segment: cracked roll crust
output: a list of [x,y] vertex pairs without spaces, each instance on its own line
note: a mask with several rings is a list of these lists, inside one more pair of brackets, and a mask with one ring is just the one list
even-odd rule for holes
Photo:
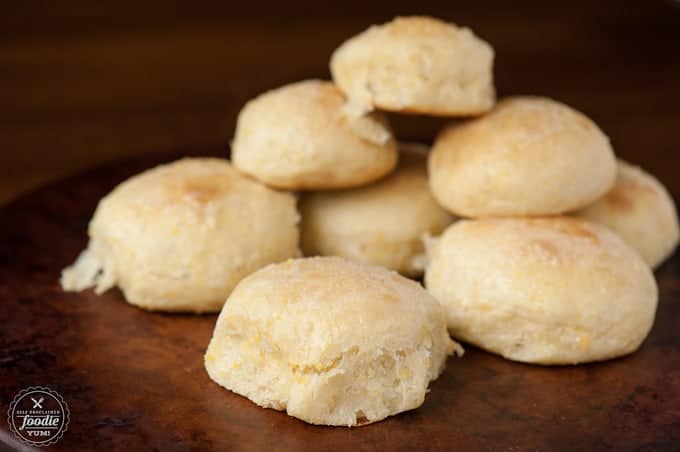
[[307,256],[320,255],[335,255],[386,267],[408,276],[421,276],[424,268],[424,250],[422,240],[424,235],[437,235],[453,221],[453,217],[436,203],[429,190],[426,169],[427,148],[421,145],[401,143],[399,164],[396,170],[386,177],[367,186],[345,190],[315,192],[302,195],[299,204],[301,216],[301,240],[303,253]]
[[638,254],[607,228],[584,220],[565,217],[527,219],[523,218],[503,219],[463,220],[451,226],[428,250],[429,261],[425,276],[426,287],[443,305],[447,312],[449,330],[453,336],[513,360],[541,364],[572,364],[609,359],[630,353],[637,349],[652,327],[657,303],[657,287],[650,269]]
[[654,177],[640,168],[619,159],[617,177],[615,185],[606,195],[587,207],[575,213],[575,215],[603,224],[621,236],[625,242],[638,251],[649,265],[654,268],[662,263],[676,248],[680,234],[677,213],[674,202],[665,187]]
[[388,23],[372,27],[343,43],[332,55],[330,67],[334,80],[359,111],[369,111],[375,108],[391,111],[446,116],[465,116],[483,113],[493,106],[495,98],[492,69],[494,53],[490,45],[476,36],[468,29],[428,17],[398,17]]
[[206,369],[214,381],[264,407],[285,410],[288,414],[313,424],[353,426],[375,422],[400,412],[416,408],[423,403],[428,384],[442,372],[448,355],[455,350],[463,352],[447,335],[443,309],[420,285],[385,269],[336,257],[320,257],[293,260],[268,266],[244,279],[230,296],[219,317],[205,356]]
[[201,158],[181,160],[146,171],[123,182],[100,201],[89,227],[90,243],[74,264],[62,272],[61,284],[65,290],[78,291],[91,287],[99,294],[116,285],[122,290],[128,302],[146,309],[164,311],[215,312],[219,310],[236,283],[246,275],[270,263],[282,261],[298,255],[298,216],[293,195],[274,191],[234,170],[226,160]]
[[248,102],[239,114],[232,149],[232,162],[238,169],[273,187],[294,190],[305,190],[347,188],[369,183],[389,173],[397,163],[396,145],[386,118],[381,114],[356,115],[348,114],[345,97],[333,83],[319,80],[307,80],[269,91]]

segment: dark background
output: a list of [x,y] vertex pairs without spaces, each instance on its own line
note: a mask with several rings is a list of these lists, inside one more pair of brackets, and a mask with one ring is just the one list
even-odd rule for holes
[[[116,2],[79,1],[3,2],[0,25],[0,203],[30,188],[95,165],[145,153],[181,149],[227,149],[238,110],[246,100],[268,88],[310,77],[328,78],[328,56],[345,39],[374,23],[383,23],[396,15],[427,14],[470,27],[496,49],[495,77],[499,95],[520,94],[550,95],[588,114],[606,131],[619,155],[640,164],[657,175],[677,197],[680,193],[680,178],[675,177],[680,161],[680,3],[671,1],[448,1],[238,2],[152,2],[123,0]],[[393,118],[396,134],[402,138],[431,140],[442,120],[416,117]]]

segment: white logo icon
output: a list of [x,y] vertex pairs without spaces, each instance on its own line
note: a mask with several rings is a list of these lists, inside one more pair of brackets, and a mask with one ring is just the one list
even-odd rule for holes
[[37,402],[35,399],[31,397],[31,399],[33,402],[33,409],[40,408],[38,409],[42,409],[42,402],[44,401],[44,397],[41,397]]
[[8,420],[10,429],[15,436],[26,444],[39,447],[53,444],[61,438],[68,428],[70,415],[67,404],[60,394],[47,387],[36,386],[24,389],[17,394],[10,404],[8,411]]

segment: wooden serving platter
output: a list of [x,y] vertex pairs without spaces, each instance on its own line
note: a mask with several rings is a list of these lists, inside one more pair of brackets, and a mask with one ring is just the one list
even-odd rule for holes
[[512,363],[467,345],[463,359],[450,358],[445,372],[433,385],[423,407],[368,426],[353,429],[311,426],[279,412],[261,408],[211,382],[203,368],[203,356],[217,316],[152,314],[126,304],[118,290],[97,297],[92,292],[62,293],[58,281],[61,268],[71,263],[87,242],[86,227],[98,200],[124,178],[173,157],[141,160],[106,167],[42,189],[0,209],[0,448],[26,448],[10,433],[5,414],[14,395],[27,386],[48,386],[61,394],[70,408],[70,426],[60,441],[47,449],[62,450],[352,450],[491,450],[495,451],[574,450],[680,450],[680,257],[674,257],[655,273],[660,287],[660,302],[654,329],[639,351],[629,357],[597,364],[551,368]]

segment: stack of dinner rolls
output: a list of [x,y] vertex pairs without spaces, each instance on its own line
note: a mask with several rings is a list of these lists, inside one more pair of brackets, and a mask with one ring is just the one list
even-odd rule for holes
[[[674,251],[680,234],[673,198],[651,174],[616,158],[608,137],[585,115],[553,99],[525,95],[496,101],[493,79],[493,48],[468,29],[428,17],[402,17],[367,30],[341,44],[329,61],[333,81],[306,80],[271,90],[249,101],[239,113],[230,159],[186,159],[146,171],[121,184],[101,201],[89,226],[90,245],[61,276],[64,290],[95,288],[98,293],[117,285],[131,304],[158,311],[221,312],[205,356],[206,369],[214,381],[262,406],[282,410],[309,423],[354,426],[373,422],[422,405],[429,382],[442,374],[448,356],[464,352],[451,336],[515,361],[543,364],[574,364],[622,356],[637,349],[653,325],[658,295],[652,270]],[[468,118],[443,128],[431,146],[397,141],[383,112]],[[405,277],[423,277],[425,287]]]

